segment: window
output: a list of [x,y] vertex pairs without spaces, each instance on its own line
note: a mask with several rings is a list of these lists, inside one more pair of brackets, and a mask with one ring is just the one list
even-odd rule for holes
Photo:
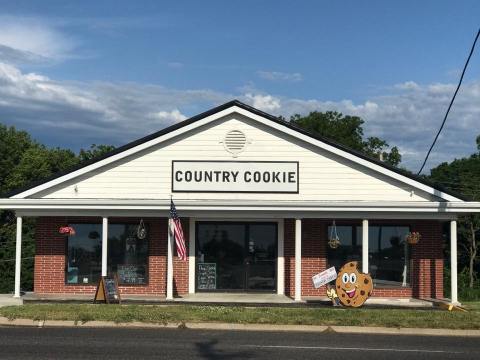
[[75,229],[76,235],[72,236],[68,236],[67,245],[67,256],[66,279],[66,284],[93,284],[97,283],[101,275],[101,252],[102,248],[101,239],[101,224],[68,224]]
[[377,284],[390,285],[399,285],[406,286],[409,282],[409,267],[408,244],[406,241],[406,237],[409,232],[409,226],[371,226],[369,229],[369,270],[373,278]]
[[108,235],[108,274],[111,276],[117,273],[119,284],[127,285],[140,285],[148,283],[148,230],[146,239],[139,239],[137,235],[137,224],[109,224]]
[[[347,261],[358,261],[361,267],[362,251],[362,238],[353,232],[353,226],[336,226],[336,232],[340,240],[340,243],[338,247],[334,249],[327,245],[327,254],[329,266],[334,266],[338,271]],[[328,237],[332,236],[333,226],[328,226]]]
[[[410,230],[408,226],[384,225],[380,226],[369,226],[369,271],[376,285],[401,286],[407,286],[409,282],[409,247],[406,241],[406,237]],[[362,226],[337,226],[337,233],[340,240],[340,244],[336,249],[332,249],[327,244],[327,249],[328,262],[330,266],[334,266],[338,271],[341,266],[349,261],[358,261],[361,269],[362,249]],[[328,237],[331,236],[332,227],[328,226]]]

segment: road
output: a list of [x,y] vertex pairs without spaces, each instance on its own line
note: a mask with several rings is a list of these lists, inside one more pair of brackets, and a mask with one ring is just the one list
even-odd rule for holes
[[0,359],[199,359],[340,359],[344,360],[373,359],[399,360],[404,359],[480,359],[480,338],[366,335],[360,334],[355,335],[330,333],[326,334],[290,332],[215,331],[180,329],[99,329],[77,328],[34,328],[0,327]]

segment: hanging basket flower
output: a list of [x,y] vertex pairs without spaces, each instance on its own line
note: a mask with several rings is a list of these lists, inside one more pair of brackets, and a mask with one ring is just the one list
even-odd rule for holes
[[66,226],[64,227],[60,227],[59,229],[59,233],[64,235],[71,236],[75,235],[76,233],[73,227]]
[[337,233],[337,229],[336,226],[335,221],[333,221],[331,229],[330,238],[329,236],[328,244],[331,249],[337,249],[341,244],[339,237]]
[[328,244],[331,249],[337,249],[340,245],[341,243],[339,239],[337,238],[331,238],[330,240],[329,238]]
[[406,237],[406,239],[407,243],[413,245],[417,244],[420,240],[421,238],[421,234],[418,232],[410,232]]

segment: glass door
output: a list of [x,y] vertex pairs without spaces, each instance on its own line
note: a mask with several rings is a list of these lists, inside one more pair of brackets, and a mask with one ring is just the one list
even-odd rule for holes
[[196,291],[274,291],[276,287],[277,232],[277,223],[210,222],[197,222],[196,227],[196,251],[197,255],[196,282]]

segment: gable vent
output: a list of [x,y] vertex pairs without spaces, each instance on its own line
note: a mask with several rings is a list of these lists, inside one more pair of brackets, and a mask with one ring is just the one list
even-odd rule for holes
[[237,154],[243,151],[245,147],[247,141],[246,137],[244,133],[238,130],[232,130],[227,133],[224,140],[224,144],[226,149],[233,154]]

